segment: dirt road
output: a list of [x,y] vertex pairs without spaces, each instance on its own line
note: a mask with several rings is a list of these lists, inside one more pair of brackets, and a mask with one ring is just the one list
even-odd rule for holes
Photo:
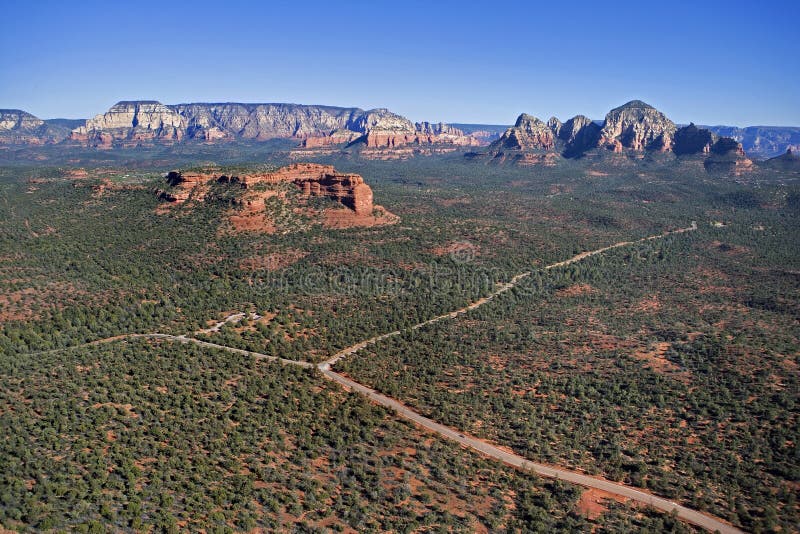
[[[164,339],[182,343],[191,343],[262,360],[276,361],[309,369],[316,368],[327,378],[350,390],[359,392],[372,401],[394,411],[397,415],[441,436],[455,441],[480,453],[514,467],[533,472],[542,476],[561,480],[589,488],[594,488],[667,512],[675,511],[680,519],[709,530],[727,534],[738,534],[742,531],[718,519],[633,487],[599,478],[589,476],[582,473],[536,463],[484,441],[436,422],[412,410],[400,402],[331,370],[331,366],[343,358],[383,339],[401,334],[402,330],[396,330],[363,341],[339,351],[330,358],[318,364],[306,361],[297,361],[200,340],[182,335],[175,335],[156,333],[122,335],[95,341],[80,346],[89,346],[132,338]],[[403,330],[417,329],[473,310],[491,301],[494,297],[512,289],[522,280],[531,275],[531,270],[514,276],[510,281],[500,286],[491,294],[455,311],[435,317]],[[578,254],[569,259],[544,267],[550,269],[571,264],[612,249],[661,238],[671,234],[687,232],[697,229],[696,222],[689,227],[633,241],[620,242],[603,248]],[[68,349],[56,349],[35,354],[43,354]]]

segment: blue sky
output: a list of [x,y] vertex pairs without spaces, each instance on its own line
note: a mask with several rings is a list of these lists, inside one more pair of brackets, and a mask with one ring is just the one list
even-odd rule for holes
[[93,116],[122,99],[155,99],[165,103],[201,101],[278,102],[388,108],[416,120],[462,122],[511,123],[520,112],[564,119],[579,113],[601,119],[608,110],[636,97],[652,104],[678,123],[800,125],[800,1],[592,2],[552,2],[385,1],[358,2],[305,0],[301,2],[192,1],[126,2],[3,0],[0,10],[4,23],[0,38],[0,108],[22,108],[44,118]]

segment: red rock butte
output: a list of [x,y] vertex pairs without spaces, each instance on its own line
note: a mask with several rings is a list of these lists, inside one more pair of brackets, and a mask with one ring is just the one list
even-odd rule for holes
[[358,215],[371,215],[373,211],[373,192],[360,175],[337,172],[333,166],[310,163],[294,163],[269,173],[241,175],[236,176],[216,173],[202,173],[172,171],[167,176],[167,181],[172,188],[168,191],[159,191],[159,195],[170,202],[183,203],[191,198],[197,201],[204,200],[206,191],[204,186],[212,181],[223,183],[238,184],[247,190],[258,184],[268,184],[293,183],[299,186],[305,198],[321,196],[330,198],[351,209]]

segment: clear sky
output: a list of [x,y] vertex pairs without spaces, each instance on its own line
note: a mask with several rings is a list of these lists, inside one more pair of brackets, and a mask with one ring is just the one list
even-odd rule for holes
[[154,99],[166,103],[209,101],[278,102],[388,108],[415,120],[511,124],[520,112],[564,119],[579,113],[600,119],[611,108],[636,98],[654,105],[677,122],[744,125],[800,125],[800,0],[752,1],[727,0],[604,2],[552,1],[547,2],[411,0],[352,2],[341,0],[278,2],[235,1],[70,1],[2,0],[0,43],[0,108],[21,108],[43,118],[85,118],[104,111],[119,99]]

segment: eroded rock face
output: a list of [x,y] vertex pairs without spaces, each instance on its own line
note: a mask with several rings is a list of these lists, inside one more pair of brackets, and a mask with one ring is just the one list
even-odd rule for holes
[[86,143],[90,145],[108,147],[117,141],[132,144],[157,140],[167,140],[174,141],[181,140],[185,135],[187,123],[186,119],[168,107],[156,101],[122,101],[111,107],[109,111],[86,121],[86,124],[73,130],[71,138],[77,141]]
[[564,123],[559,132],[558,136],[565,144],[564,156],[569,157],[577,156],[588,150],[596,146],[600,137],[601,128],[590,119],[583,115],[577,115]]
[[491,144],[489,148],[490,152],[496,152],[504,150],[552,150],[555,146],[555,137],[552,130],[546,124],[536,117],[523,113],[518,118],[514,126],[510,128],[497,140]]
[[415,127],[416,131],[422,133],[420,134],[438,136],[442,135],[463,136],[465,135],[463,131],[448,124],[440,122],[438,123],[431,123],[426,121],[424,122],[419,122],[415,123]]
[[547,121],[547,125],[551,130],[556,137],[560,137],[561,130],[563,126],[562,122],[554,116]]
[[322,196],[330,198],[353,210],[357,215],[370,215],[373,210],[373,194],[371,189],[359,174],[338,173],[333,166],[310,163],[295,163],[282,168],[273,173],[246,177],[244,184],[248,185],[264,182],[270,183],[283,182],[292,182],[299,186],[306,197]]
[[411,121],[384,108],[380,108],[367,111],[354,122],[352,130],[367,133],[372,131],[385,132],[415,132],[415,127]]
[[172,171],[165,177],[170,189],[156,191],[160,198],[178,204],[191,200],[202,202],[205,198],[210,184],[215,182],[236,185],[246,190],[250,189],[259,184],[295,183],[306,197],[324,196],[335,200],[353,211],[358,215],[371,215],[373,211],[373,192],[360,175],[337,172],[333,166],[310,163],[294,163],[269,173],[233,176],[222,174]]
[[753,162],[746,155],[743,149],[742,144],[729,137],[721,137],[711,145],[708,157],[704,161],[704,167],[711,172],[721,172],[738,176],[749,172],[753,170]]
[[187,119],[187,137],[194,138],[213,128],[225,133],[228,138],[236,138],[262,140],[278,138],[301,138],[326,136],[337,130],[348,129],[364,112],[357,108],[342,108],[327,106],[310,106],[286,104],[193,103],[170,106],[178,113]]
[[657,150],[666,151],[671,150],[675,133],[677,129],[674,123],[668,119],[665,115],[642,101],[634,100],[610,111],[606,116],[604,126],[600,133],[600,145],[615,151],[620,150],[620,147],[637,151],[650,150]]
[[60,142],[68,136],[69,130],[61,125],[50,124],[27,112],[15,109],[0,109],[0,144],[7,144],[11,145],[24,144],[37,145]]
[[707,129],[698,128],[693,123],[677,130],[674,137],[673,152],[677,155],[706,154],[710,153],[712,146],[717,140],[717,136]]
[[371,148],[393,148],[419,142],[420,138],[415,131],[379,130],[371,130],[364,138],[366,147]]
[[348,130],[336,130],[329,135],[317,136],[313,136],[305,138],[302,143],[302,147],[310,149],[330,147],[338,145],[345,145],[354,141],[360,137],[359,133]]
[[0,131],[21,130],[33,130],[44,125],[44,121],[25,111],[12,109],[0,109]]
[[[377,148],[392,149],[412,145],[448,144],[459,146],[477,146],[480,142],[476,139],[466,135],[460,130],[444,123],[437,124],[426,122],[413,124],[406,119],[385,110],[385,109],[369,111],[366,121],[361,125],[368,130],[363,139],[367,148]],[[375,115],[378,111],[381,115]]]
[[197,201],[203,201],[208,190],[207,183],[215,177],[201,173],[182,173],[178,171],[172,171],[167,174],[166,180],[171,189],[167,190],[158,190],[157,193],[159,197],[165,200],[179,204],[185,202],[191,198]]
[[322,148],[351,143],[360,138],[370,148],[392,148],[414,143],[419,144],[443,143],[469,146],[480,142],[445,124],[420,123],[418,128],[408,119],[382,108],[365,111],[358,108],[347,108],[285,104],[198,103],[167,106],[155,101],[118,102],[107,112],[97,116],[72,131],[71,139],[94,146],[107,148],[116,145],[130,146],[153,143],[171,143],[189,139],[211,142],[245,139],[264,140],[279,138],[296,138],[302,140],[302,147],[306,149]]

